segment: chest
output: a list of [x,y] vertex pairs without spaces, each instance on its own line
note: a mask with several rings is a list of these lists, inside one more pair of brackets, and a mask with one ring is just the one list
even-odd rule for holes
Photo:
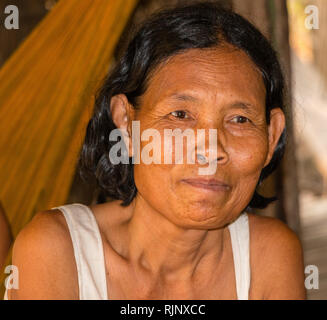
[[116,255],[105,245],[104,247],[106,270],[106,276],[108,299],[113,300],[233,300],[237,299],[237,295],[235,274],[233,256],[231,248],[226,248],[227,252],[225,252],[224,259],[217,267],[214,272],[210,272],[198,278],[192,283],[184,283],[177,280],[169,284],[165,284],[151,280],[146,273],[137,269]]

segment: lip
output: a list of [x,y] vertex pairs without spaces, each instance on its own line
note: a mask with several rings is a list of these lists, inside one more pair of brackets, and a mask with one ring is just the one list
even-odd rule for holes
[[194,187],[208,190],[217,191],[226,191],[230,189],[230,186],[222,181],[217,180],[215,179],[191,178],[189,179],[182,179],[181,182],[186,183]]

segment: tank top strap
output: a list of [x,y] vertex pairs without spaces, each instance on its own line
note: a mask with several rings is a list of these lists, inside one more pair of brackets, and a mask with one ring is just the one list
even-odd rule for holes
[[229,228],[231,239],[233,253],[235,274],[236,281],[236,285],[238,300],[248,300],[251,276],[250,263],[250,253],[249,224],[248,217],[247,213],[242,213],[235,221],[228,226]]
[[59,209],[63,214],[66,220],[72,241],[77,269],[78,274],[79,296],[79,300],[107,300],[107,291],[104,255],[102,240],[97,222],[93,213],[89,207],[85,205],[77,203],[74,203],[52,208],[53,209]]

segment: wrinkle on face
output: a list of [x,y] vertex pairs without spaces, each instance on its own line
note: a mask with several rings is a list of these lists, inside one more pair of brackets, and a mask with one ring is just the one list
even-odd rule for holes
[[[180,179],[189,176],[194,176],[196,171],[194,166],[186,164],[180,165],[167,165],[163,164],[151,165],[136,165],[134,169],[137,188],[142,196],[148,200],[150,204],[176,223],[182,224],[199,224],[215,226],[221,223],[225,223],[239,213],[251,199],[268,153],[268,128],[265,116],[265,104],[266,92],[264,83],[261,73],[246,53],[231,46],[227,45],[220,48],[208,49],[193,49],[169,58],[165,63],[158,67],[150,79],[148,87],[142,98],[142,105],[138,112],[135,120],[140,120],[141,126],[141,131],[150,128],[157,129],[161,134],[166,129],[207,129],[212,128],[218,130],[219,149],[225,153],[229,160],[219,165],[215,178],[223,179],[232,185],[231,192],[215,196],[202,193],[183,186],[179,183]],[[191,118],[186,121],[177,120],[169,115],[173,110],[187,110]],[[240,125],[232,121],[237,114],[251,119],[251,123]],[[158,184],[166,188],[157,188]]]
[[[220,48],[212,49],[192,49],[184,53],[172,57],[161,66],[158,67],[158,71],[152,77],[149,86],[142,100],[147,100],[147,96],[151,96],[151,101],[154,106],[161,100],[168,96],[174,91],[181,89],[187,90],[185,80],[186,79],[191,92],[196,96],[199,94],[198,90],[203,89],[208,98],[222,100],[225,96],[224,89],[235,89],[227,93],[238,95],[246,90],[246,97],[250,102],[255,103],[260,99],[264,104],[265,92],[265,87],[262,78],[258,69],[251,59],[242,51],[229,46]],[[191,90],[194,86],[197,90]],[[260,96],[257,96],[258,92]]]

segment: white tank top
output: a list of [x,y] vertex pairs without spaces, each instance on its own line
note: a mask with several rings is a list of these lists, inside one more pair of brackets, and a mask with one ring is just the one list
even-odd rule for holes
[[[102,240],[99,229],[94,214],[88,206],[77,203],[67,205],[56,207],[51,209],[59,209],[63,214],[66,220],[72,240],[78,274],[79,294],[80,300],[108,300],[106,277],[106,273]],[[250,268],[249,245],[249,228],[248,215],[244,212],[232,223],[228,227],[230,232],[233,254],[236,282],[237,296],[239,300],[247,300],[250,286]]]

